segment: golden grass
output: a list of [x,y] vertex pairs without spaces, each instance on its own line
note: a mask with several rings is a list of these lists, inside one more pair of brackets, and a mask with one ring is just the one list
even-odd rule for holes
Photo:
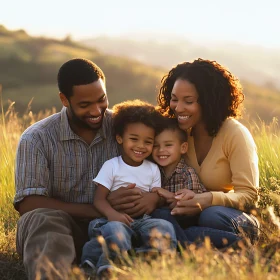
[[[246,246],[240,243],[240,248],[236,250],[230,249],[223,252],[211,248],[207,239],[204,247],[198,248],[191,246],[188,251],[183,251],[181,256],[176,255],[160,256],[153,260],[148,261],[138,257],[131,262],[131,266],[121,267],[118,273],[110,279],[133,279],[137,280],[160,279],[218,279],[279,279],[280,267],[280,249],[279,240],[280,232],[278,211],[279,203],[279,195],[280,186],[279,182],[280,176],[279,164],[280,144],[280,132],[278,124],[275,119],[270,125],[266,125],[262,122],[249,124],[256,141],[260,160],[260,181],[261,187],[260,212],[267,220],[262,220],[263,226],[263,238],[256,244],[252,246]],[[0,279],[26,279],[23,267],[15,248],[15,231],[18,214],[14,209],[12,203],[15,191],[14,180],[14,163],[17,144],[21,134],[30,124],[54,112],[48,111],[35,116],[29,113],[22,118],[17,117],[12,104],[8,110],[0,115],[0,217]],[[72,273],[70,279],[83,279],[81,272],[76,267]],[[58,275],[55,279],[60,279]]]

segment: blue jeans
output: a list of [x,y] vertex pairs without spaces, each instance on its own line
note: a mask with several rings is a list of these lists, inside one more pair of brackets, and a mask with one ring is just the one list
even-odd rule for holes
[[[150,241],[152,236],[151,232],[154,228],[163,235],[162,239],[157,240],[159,245],[156,249],[161,252],[166,249],[166,243],[164,239],[167,235],[170,237],[168,248],[172,249],[176,248],[177,242],[173,226],[167,221],[159,219],[152,219],[149,215],[144,215],[144,218],[136,219],[131,224],[131,228],[123,223],[116,221],[109,221],[104,218],[94,219],[89,225],[88,233],[90,240],[84,245],[81,262],[82,266],[85,261],[90,261],[97,269],[97,273],[103,269],[111,266],[110,263],[110,259],[114,260],[117,257],[122,258],[120,253],[129,251],[134,249],[136,253],[153,251],[155,250]],[[98,236],[102,236],[105,242],[103,244],[98,241]],[[116,245],[112,249],[112,244]],[[113,249],[117,247],[117,251]]]
[[243,238],[243,233],[253,242],[258,238],[259,234],[259,228],[260,226],[257,218],[252,215],[247,214],[239,210],[232,208],[221,206],[212,206],[202,211],[198,219],[198,226],[194,226],[184,229],[188,239],[193,242],[199,240],[204,240],[205,236],[209,237],[213,245],[218,248],[222,248],[233,245]]
[[[178,241],[188,243],[197,242],[201,242],[208,236],[213,245],[217,248],[224,248],[228,246],[231,246],[243,238],[242,232],[253,242],[258,238],[260,225],[256,217],[253,216],[236,209],[222,206],[211,206],[202,211],[200,215],[194,220],[195,217],[180,216],[172,216],[169,209],[163,208],[155,210],[152,214],[153,217],[165,219],[171,222],[174,227]],[[182,232],[182,218],[189,222],[189,227],[184,227]]]
[[163,219],[169,221],[173,225],[178,243],[184,248],[190,243],[189,239],[188,239],[186,234],[184,231],[185,226],[183,225],[186,220],[193,220],[192,217],[178,216],[171,215],[171,210],[166,207],[162,207],[164,208],[160,208],[156,209],[150,214],[152,218]]

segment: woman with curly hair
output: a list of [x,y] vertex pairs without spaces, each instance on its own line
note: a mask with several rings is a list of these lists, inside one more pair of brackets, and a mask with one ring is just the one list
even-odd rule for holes
[[250,212],[256,202],[259,179],[258,160],[255,143],[248,129],[235,119],[240,113],[239,109],[244,99],[242,89],[238,79],[224,67],[215,61],[198,59],[192,62],[184,62],[171,69],[167,75],[163,77],[158,97],[159,111],[170,118],[177,118],[180,128],[185,130],[189,134],[188,151],[186,160],[188,164],[194,168],[208,192],[196,194],[189,190],[189,194],[182,198],[175,194],[173,199],[167,201],[171,209],[171,215],[183,215],[197,217],[195,226],[191,226],[185,230],[188,240],[193,241],[209,236],[214,246],[220,248],[238,241],[244,233],[253,241],[259,234],[259,222]]

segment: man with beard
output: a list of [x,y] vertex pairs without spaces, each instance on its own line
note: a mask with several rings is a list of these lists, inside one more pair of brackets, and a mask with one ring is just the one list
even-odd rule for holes
[[[87,239],[88,221],[100,217],[93,205],[94,187],[92,179],[96,177],[103,163],[109,159],[119,155],[117,143],[113,134],[111,112],[108,108],[108,102],[105,84],[105,77],[101,69],[95,64],[89,60],[77,58],[63,64],[58,73],[58,82],[59,94],[63,107],[61,111],[38,122],[29,127],[22,135],[20,139],[17,152],[15,177],[16,189],[14,204],[21,217],[18,222],[17,233],[17,251],[23,258],[23,262],[29,279],[41,278],[66,279],[71,265],[80,259],[81,248]],[[108,200],[117,211],[122,211],[134,217],[152,212],[157,206],[159,198],[156,194],[150,193],[142,194],[133,184],[127,187],[123,187],[109,195]]]

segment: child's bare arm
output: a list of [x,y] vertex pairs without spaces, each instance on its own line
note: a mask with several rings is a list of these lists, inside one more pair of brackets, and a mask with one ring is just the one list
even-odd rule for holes
[[107,199],[107,197],[110,191],[104,186],[100,184],[99,183],[95,190],[94,201],[94,205],[99,212],[103,215],[110,221],[119,221],[128,225],[128,227],[133,220],[130,216],[124,213],[121,213],[112,208],[110,204]]

